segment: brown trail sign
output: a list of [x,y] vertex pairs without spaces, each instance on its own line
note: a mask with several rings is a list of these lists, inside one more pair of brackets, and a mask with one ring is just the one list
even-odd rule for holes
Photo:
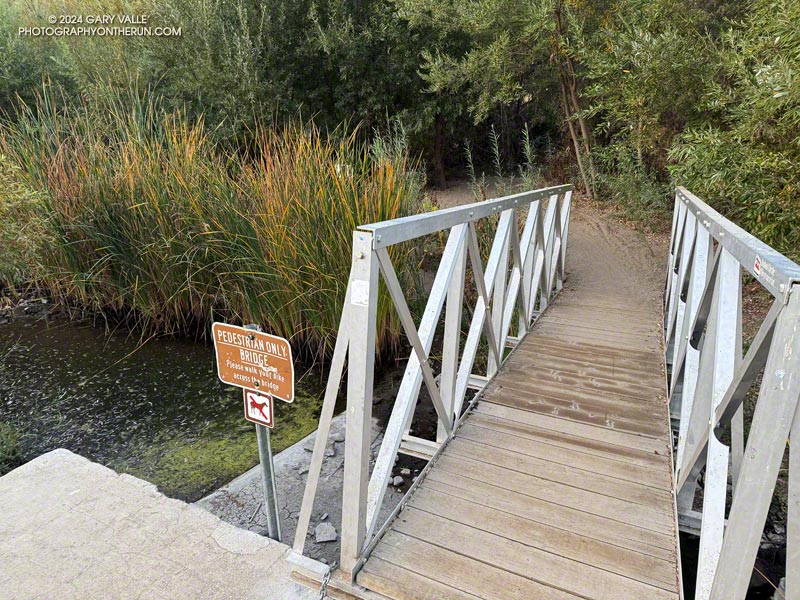
[[256,324],[242,327],[216,322],[212,326],[212,330],[219,378],[223,382],[243,389],[245,419],[255,423],[261,468],[265,512],[267,517],[267,530],[270,538],[280,541],[281,533],[269,429],[274,426],[273,397],[291,403],[294,398],[294,373],[291,348],[287,340],[261,332]]
[[262,394],[267,394],[286,402],[292,402],[294,398],[294,372],[291,348],[287,340],[258,331],[223,323],[215,322],[212,327],[212,331],[217,362],[218,375],[221,381],[227,384],[256,391]]

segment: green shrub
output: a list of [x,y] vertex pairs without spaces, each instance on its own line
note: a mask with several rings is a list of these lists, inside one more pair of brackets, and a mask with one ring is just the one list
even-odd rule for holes
[[21,434],[18,429],[6,422],[0,421],[0,477],[21,464]]
[[6,156],[0,153],[0,284],[13,286],[34,275],[30,268],[37,263],[39,251],[43,242],[44,226],[40,214],[41,196],[24,183],[19,167]]
[[777,147],[772,148],[737,139],[736,133],[710,129],[687,131],[671,154],[676,163],[671,169],[675,182],[686,187],[744,228],[780,251],[796,259],[800,258],[800,175],[797,170],[797,160],[792,153]]
[[[353,230],[360,224],[398,217],[417,210],[421,181],[404,153],[376,154],[353,133],[336,132],[325,137],[313,124],[292,123],[281,129],[261,129],[253,134],[254,142],[240,154],[226,153],[213,143],[201,123],[189,124],[181,114],[164,115],[154,102],[111,93],[107,101],[80,107],[55,110],[52,95],[43,97],[2,131],[0,149],[16,160],[31,187],[42,190],[47,242],[41,253],[41,280],[54,296],[125,318],[147,331],[175,333],[205,328],[212,319],[260,323],[272,332],[290,338],[300,351],[322,356],[332,349],[348,277]],[[384,296],[378,310],[378,344],[384,350],[400,342],[400,323]],[[408,289],[413,262],[413,248],[393,248],[393,260]]]
[[800,82],[796,74],[800,71],[800,4],[791,0],[756,0],[750,4],[751,10],[745,27],[728,32],[722,39],[719,54],[723,75],[708,85],[708,104],[720,113],[719,123],[690,129],[683,134],[671,150],[673,181],[687,187],[752,233],[793,258],[800,258],[800,174],[797,168],[800,158]]
[[598,187],[602,197],[615,203],[625,217],[644,223],[651,227],[669,226],[669,218],[673,204],[670,184],[662,181],[638,162],[635,149],[627,147],[624,143],[619,142],[606,147],[597,153],[599,166]]

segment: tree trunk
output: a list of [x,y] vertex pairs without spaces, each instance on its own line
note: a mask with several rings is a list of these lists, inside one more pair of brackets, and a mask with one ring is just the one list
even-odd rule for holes
[[447,185],[443,160],[443,151],[445,132],[445,117],[440,113],[435,116],[434,127],[433,156],[433,161],[435,184],[439,189],[445,189]]
[[575,126],[572,120],[572,115],[567,97],[567,87],[562,76],[561,79],[562,104],[564,115],[571,137],[576,155],[576,159],[581,177],[583,181],[587,196],[589,200],[594,200],[593,187],[587,176],[582,157],[581,143],[578,136]]
[[637,139],[636,143],[637,151],[637,162],[640,169],[644,169],[643,156],[642,138],[643,132],[643,119],[641,114],[638,119],[637,130]]
[[577,77],[571,57],[566,57],[566,61],[570,79],[569,84],[570,97],[581,131],[582,138],[593,189],[596,185],[596,176],[592,158],[591,141],[591,133],[584,117],[580,113],[581,109],[577,91]]
[[[587,193],[590,199],[594,198],[595,174],[591,153],[590,133],[585,120],[580,114],[581,109],[577,93],[577,77],[571,57],[563,52],[561,40],[565,35],[565,28],[563,20],[563,4],[560,0],[554,5],[555,27],[554,51],[552,58],[555,63],[561,85],[563,109],[576,152],[576,158]],[[588,162],[589,176],[583,162],[582,151],[585,153],[585,157]],[[580,137],[577,132],[572,117],[575,116],[580,128]]]

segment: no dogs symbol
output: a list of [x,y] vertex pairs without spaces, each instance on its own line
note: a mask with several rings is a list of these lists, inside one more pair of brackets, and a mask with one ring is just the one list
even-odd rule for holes
[[262,395],[257,392],[245,389],[244,392],[244,410],[245,418],[250,421],[270,428],[274,427],[273,401],[272,397],[268,395]]

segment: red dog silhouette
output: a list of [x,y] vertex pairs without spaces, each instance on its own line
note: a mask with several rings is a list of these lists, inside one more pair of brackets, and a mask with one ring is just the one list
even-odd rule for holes
[[265,409],[268,405],[268,402],[258,403],[252,395],[250,398],[250,409],[259,411],[265,420],[271,422],[270,416],[265,413]]

